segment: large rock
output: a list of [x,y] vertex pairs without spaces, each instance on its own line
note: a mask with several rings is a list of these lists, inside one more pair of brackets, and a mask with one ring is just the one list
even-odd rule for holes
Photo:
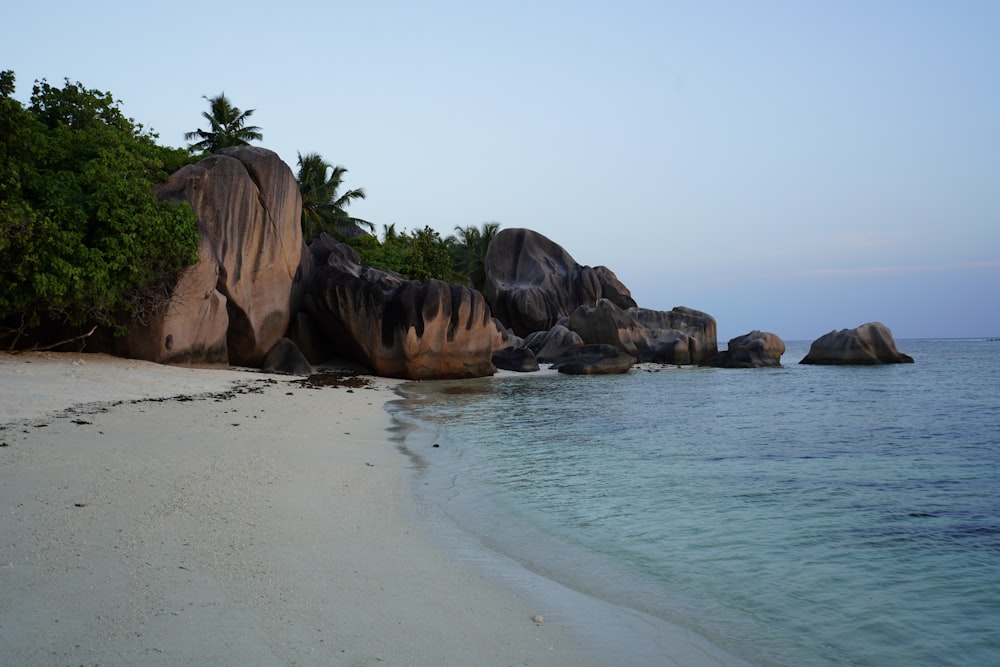
[[560,356],[566,349],[583,345],[584,341],[579,334],[570,330],[563,324],[557,324],[547,331],[540,331],[530,334],[525,340],[525,346],[533,352],[540,363],[550,363]]
[[807,355],[799,363],[806,364],[843,365],[874,365],[888,363],[913,363],[912,357],[899,352],[896,348],[892,334],[888,327],[878,322],[870,322],[853,329],[843,329],[839,331],[832,331],[813,342]]
[[493,375],[492,351],[501,347],[502,335],[492,318],[484,297],[476,290],[435,280],[422,283],[407,280],[396,274],[363,266],[351,247],[339,243],[326,254],[326,264],[318,268],[313,295],[306,300],[306,309],[340,351],[381,376],[411,379],[435,379],[481,377]]
[[630,370],[637,360],[615,346],[599,344],[589,344],[569,348],[557,359],[550,366],[563,374],[584,375],[607,374],[621,374]]
[[755,330],[747,334],[729,340],[727,350],[720,352],[700,363],[704,366],[727,368],[745,368],[772,367],[781,365],[780,359],[785,350],[785,345],[781,338],[772,333]]
[[485,270],[487,282],[487,297],[494,316],[522,338],[536,331],[546,331],[581,305],[592,306],[602,297],[623,308],[636,306],[628,290],[608,268],[580,266],[564,249],[544,236],[527,229],[512,228],[500,231],[489,245],[485,260]]
[[492,363],[497,369],[519,372],[534,372],[539,370],[539,364],[533,352],[529,349],[525,347],[508,347],[494,351],[492,355]]
[[260,368],[268,351],[285,335],[293,308],[294,287],[299,278],[303,247],[300,224],[301,201],[297,183],[289,167],[273,152],[257,147],[228,148],[176,172],[156,190],[161,200],[189,202],[196,213],[201,240],[198,251],[199,262],[181,273],[167,306],[144,327],[136,327],[113,343],[116,354],[163,363],[227,363]]
[[108,335],[96,345],[96,351],[106,351],[119,356],[162,363],[205,365],[225,365],[229,363],[228,342],[229,319],[227,298],[214,287],[218,277],[218,266],[212,261],[208,246],[203,237],[199,250],[199,263],[182,271],[166,305],[144,324],[132,324],[123,336]]
[[615,346],[640,361],[684,365],[696,364],[717,353],[716,322],[710,315],[689,308],[677,307],[670,311],[656,311],[639,308],[621,309],[608,300],[600,299],[594,307],[580,306],[569,317],[569,328],[580,336],[586,344],[606,344]]
[[512,348],[521,348],[525,347],[525,341],[522,337],[518,336],[497,319],[493,317],[493,321],[499,333],[499,337],[497,339],[498,349]]

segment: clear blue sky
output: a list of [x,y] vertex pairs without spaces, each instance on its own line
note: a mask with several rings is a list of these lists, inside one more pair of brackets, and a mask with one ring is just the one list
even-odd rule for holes
[[297,152],[315,152],[349,169],[346,186],[366,188],[368,199],[351,207],[356,216],[410,230],[428,225],[447,236],[456,227],[495,221],[506,227],[527,227],[551,237],[583,264],[610,266],[642,305],[660,310],[683,304],[716,316],[721,341],[759,328],[795,341],[879,319],[898,337],[1000,336],[1000,1],[812,2],[393,2],[87,3],[40,0],[5,8],[0,68],[14,70],[21,101],[38,77],[60,85],[65,77],[114,94],[128,115],[157,131],[163,144],[184,147],[183,133],[199,126],[206,97],[223,91],[263,129],[263,146],[277,151],[294,169]]

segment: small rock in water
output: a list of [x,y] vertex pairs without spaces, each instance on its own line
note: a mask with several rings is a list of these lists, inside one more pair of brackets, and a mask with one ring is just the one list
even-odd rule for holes
[[544,620],[543,616],[539,615],[535,615],[532,620],[538,625],[541,625],[544,621]]

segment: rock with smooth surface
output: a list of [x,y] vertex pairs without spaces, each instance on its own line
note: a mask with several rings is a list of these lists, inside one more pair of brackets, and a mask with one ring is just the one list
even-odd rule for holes
[[636,305],[629,291],[609,268],[581,266],[563,248],[539,233],[523,228],[502,229],[491,242],[485,258],[485,269],[487,284],[486,294],[494,316],[523,338],[536,331],[546,331],[581,305],[593,306],[599,298],[605,298],[622,308],[628,308]]
[[670,311],[659,311],[637,308],[623,310],[607,300],[601,299],[592,307],[580,306],[569,317],[569,328],[578,334],[586,344],[610,344],[643,362],[686,365],[699,363],[717,352],[716,325],[714,318],[705,313],[684,307],[677,307]]
[[166,307],[154,316],[146,326],[135,327],[114,342],[115,354],[164,363],[223,363],[260,368],[268,351],[285,335],[293,308],[293,287],[299,277],[303,250],[300,222],[301,199],[295,178],[289,167],[273,152],[257,147],[230,147],[177,171],[155,190],[161,200],[190,203],[196,214],[199,234],[198,263],[182,271]]
[[497,339],[498,349],[502,349],[510,347],[519,348],[525,347],[525,341],[522,337],[518,336],[510,329],[505,326],[501,321],[496,318],[492,318],[499,335]]
[[396,274],[361,265],[353,249],[343,244],[327,255],[326,265],[318,268],[312,295],[306,301],[307,311],[342,355],[367,367],[380,376],[419,380],[480,377],[493,375],[492,352],[499,348],[502,335],[495,324],[482,294],[467,287],[431,280],[424,282],[409,281]]
[[772,333],[755,330],[747,334],[729,340],[727,350],[719,352],[700,363],[704,366],[726,368],[744,368],[773,367],[781,365],[781,357],[785,350],[785,345],[781,338]]
[[566,349],[583,345],[584,342],[580,335],[570,330],[564,324],[556,324],[550,330],[531,333],[525,340],[525,346],[533,351],[538,361],[542,363],[549,363],[560,356]]
[[596,344],[588,344],[567,349],[561,356],[552,363],[551,368],[558,370],[560,373],[576,375],[621,374],[630,370],[636,362],[635,358],[612,345]]
[[539,366],[538,361],[532,351],[524,347],[508,347],[494,351],[492,355],[492,363],[498,369],[519,372],[534,372],[539,370]]
[[877,322],[870,322],[853,329],[834,330],[812,342],[808,355],[799,362],[803,364],[832,365],[872,365],[896,363],[913,363],[913,358],[898,351],[891,332],[884,324]]

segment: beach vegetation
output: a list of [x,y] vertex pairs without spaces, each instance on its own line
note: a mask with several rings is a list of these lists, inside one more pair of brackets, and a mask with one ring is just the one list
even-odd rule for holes
[[486,288],[485,257],[490,244],[500,229],[500,224],[496,222],[487,222],[478,227],[471,225],[465,227],[455,226],[455,234],[446,239],[448,249],[453,259],[455,270],[466,278],[472,287],[485,294]]
[[381,238],[372,234],[362,234],[349,238],[338,237],[356,250],[363,265],[398,273],[411,280],[424,281],[432,278],[455,284],[465,285],[485,293],[486,280],[485,269],[485,256],[490,242],[500,229],[499,223],[491,222],[480,226],[456,227],[456,234],[445,238],[429,226],[411,231],[397,231],[395,225],[384,226]]
[[14,98],[15,74],[7,70],[0,75],[0,284],[0,346],[13,349],[24,334],[44,323],[49,325],[120,324],[124,315],[141,322],[163,304],[180,269],[197,261],[198,236],[195,213],[188,204],[160,202],[152,188],[190,160],[185,150],[158,146],[157,135],[124,115],[113,95],[66,80],[62,88],[37,80],[27,106]]
[[[167,303],[181,268],[197,262],[198,236],[196,215],[188,203],[161,202],[153,189],[180,168],[222,148],[262,140],[260,128],[247,122],[254,110],[241,111],[223,94],[207,99],[210,109],[202,114],[209,125],[184,135],[191,142],[186,149],[159,146],[156,134],[125,115],[111,94],[66,81],[62,87],[36,80],[28,104],[16,100],[14,72],[0,72],[0,281],[0,348],[15,349],[22,340],[34,345],[51,335],[100,323],[121,332],[130,324],[142,324]],[[298,154],[297,184],[303,201],[301,225],[307,240],[325,232],[354,246],[365,265],[396,272],[412,280],[437,279],[485,290],[485,254],[500,225],[496,223],[456,228],[446,239],[429,226],[407,232],[388,224],[379,237],[372,222],[348,214],[349,204],[366,196],[363,188],[343,189],[347,168],[325,161],[318,153]]]
[[198,140],[188,146],[188,151],[193,155],[213,154],[222,148],[248,145],[252,141],[261,141],[263,137],[260,127],[247,124],[249,117],[254,113],[253,109],[243,111],[231,103],[224,92],[212,98],[204,97],[209,103],[210,110],[201,113],[208,124],[206,130],[199,128],[184,135],[186,141]]
[[382,239],[366,234],[346,240],[358,253],[362,264],[398,273],[411,280],[424,281],[432,278],[451,283],[465,284],[465,278],[456,270],[447,243],[438,232],[427,226],[422,229],[398,232],[394,225],[384,226]]
[[339,165],[335,166],[327,162],[317,153],[309,153],[303,156],[300,152],[298,156],[298,173],[296,178],[302,198],[302,207],[301,220],[303,236],[307,240],[315,238],[324,232],[339,238],[347,227],[352,225],[374,231],[375,227],[373,223],[350,215],[346,210],[352,201],[365,198],[366,194],[363,188],[352,189],[340,192],[347,169]]

